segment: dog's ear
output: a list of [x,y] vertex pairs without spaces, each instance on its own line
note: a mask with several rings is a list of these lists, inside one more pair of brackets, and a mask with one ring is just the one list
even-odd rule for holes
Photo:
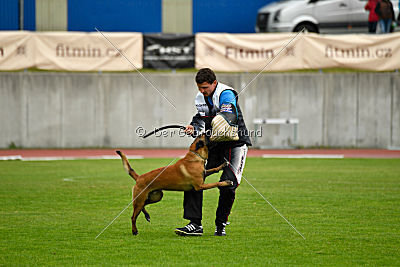
[[203,140],[199,140],[196,144],[196,150],[197,150],[205,146],[205,144]]

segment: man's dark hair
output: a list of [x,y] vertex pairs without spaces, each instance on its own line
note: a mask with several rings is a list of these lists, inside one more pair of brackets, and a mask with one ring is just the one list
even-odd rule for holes
[[198,71],[196,76],[195,79],[196,83],[199,84],[206,82],[210,84],[211,84],[216,80],[216,76],[214,72],[211,69],[207,68],[203,68]]

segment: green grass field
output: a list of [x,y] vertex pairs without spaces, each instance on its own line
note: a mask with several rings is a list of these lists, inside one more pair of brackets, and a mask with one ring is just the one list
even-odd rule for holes
[[[203,213],[205,234],[201,237],[181,237],[174,234],[173,229],[184,225],[182,204],[183,192],[165,192],[162,202],[147,207],[153,221],[147,224],[142,213],[138,219],[139,236],[132,236],[130,220],[132,208],[128,208],[96,241],[95,238],[108,223],[130,202],[133,181],[123,170],[120,160],[100,160],[25,162],[17,161],[0,162],[0,196],[1,200],[0,235],[0,265],[200,265],[212,266],[227,265],[327,265],[331,266],[344,265],[400,265],[400,159],[394,159],[270,159],[248,158],[244,175],[307,239],[302,239],[244,180],[238,190],[226,237],[214,237],[213,232],[218,193],[217,189],[205,191]],[[142,173],[169,163],[171,159],[130,160],[137,172]],[[219,177],[213,174],[207,181],[215,181]]]

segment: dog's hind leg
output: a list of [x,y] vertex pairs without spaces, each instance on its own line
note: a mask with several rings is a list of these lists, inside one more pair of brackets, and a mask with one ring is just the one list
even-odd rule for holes
[[147,221],[150,222],[150,216],[148,212],[146,211],[145,207],[143,207],[142,211]]
[[163,196],[163,192],[160,190],[154,190],[149,193],[145,203],[145,205],[155,203],[161,201],[161,200]]
[[[145,206],[146,205],[158,202],[162,199],[163,195],[163,192],[160,190],[155,190],[149,193],[147,198],[145,202]],[[143,212],[145,217],[148,222],[150,222],[150,217],[149,213],[145,210],[145,207],[143,207],[142,212]]]
[[138,216],[142,210],[144,206],[148,193],[144,190],[140,190],[140,188],[135,188],[133,196],[134,201],[133,202],[133,214],[131,218],[132,224],[132,234],[137,236],[138,232],[136,225],[136,221]]

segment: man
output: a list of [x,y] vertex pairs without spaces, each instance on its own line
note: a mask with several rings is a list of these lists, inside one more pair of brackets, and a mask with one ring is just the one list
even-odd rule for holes
[[[235,191],[240,183],[248,148],[251,144],[241,110],[238,103],[237,92],[232,88],[224,84],[217,82],[214,72],[208,68],[204,68],[199,70],[195,78],[199,92],[195,98],[195,102],[198,113],[194,116],[190,125],[186,126],[185,132],[190,135],[204,131],[213,130],[210,139],[213,143],[210,148],[206,169],[214,168],[229,160],[229,165],[225,167],[219,181],[225,180],[229,180],[233,182],[233,186],[219,187],[219,199],[215,222],[216,228],[214,235],[219,236],[226,236],[225,228],[235,197]],[[194,190],[184,192],[184,218],[191,222],[184,227],[174,229],[178,235],[191,235],[198,236],[203,234],[203,230],[201,222],[202,218],[202,208],[203,192]],[[233,134],[221,135],[216,134],[221,125],[232,130]]]
[[392,22],[395,19],[394,12],[392,4],[390,0],[382,0],[377,3],[375,10],[376,13],[379,17],[379,23],[378,21],[381,31],[381,33],[387,33],[391,32],[391,28]]

